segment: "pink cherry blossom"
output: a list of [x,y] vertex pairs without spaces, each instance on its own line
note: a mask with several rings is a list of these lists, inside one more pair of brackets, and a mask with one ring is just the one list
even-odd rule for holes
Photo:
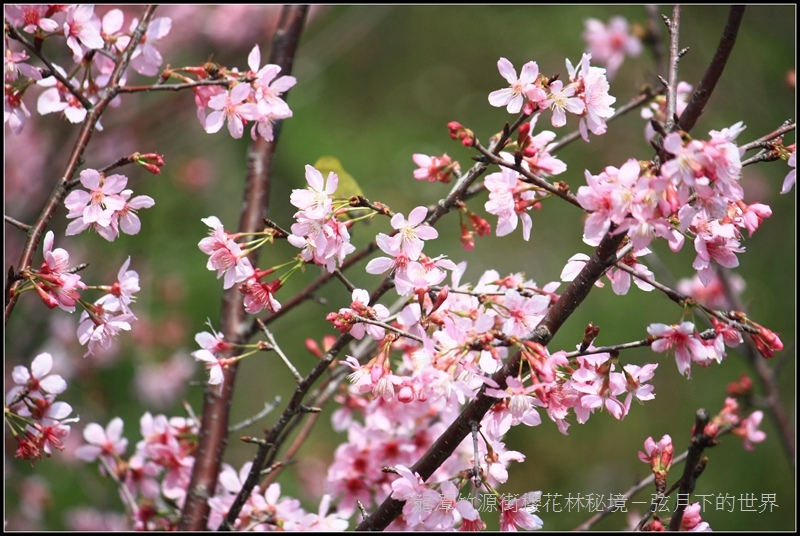
[[9,391],[6,398],[9,402],[15,398],[17,394],[25,388],[28,392],[28,396],[36,396],[41,397],[49,395],[58,395],[66,391],[67,383],[60,375],[54,374],[49,374],[52,368],[53,360],[51,354],[45,352],[36,356],[32,362],[30,370],[23,366],[15,366],[12,372],[12,379],[17,386]]
[[539,73],[538,65],[533,61],[528,62],[524,65],[518,79],[516,71],[511,62],[505,58],[500,58],[497,64],[500,73],[511,87],[494,91],[489,94],[488,100],[491,105],[497,107],[501,107],[506,106],[508,113],[514,114],[519,113],[527,96],[529,91],[543,91],[535,86]]
[[235,140],[243,137],[244,123],[257,117],[257,109],[255,105],[245,101],[250,97],[251,88],[248,84],[240,83],[235,86],[228,92],[216,95],[209,99],[208,106],[215,110],[206,117],[205,130],[209,133],[217,133],[227,121],[229,133]]
[[419,259],[423,246],[423,241],[434,239],[438,237],[438,231],[434,228],[423,223],[427,213],[427,208],[423,206],[418,206],[412,210],[409,214],[408,220],[400,213],[395,214],[391,219],[391,226],[398,232],[389,239],[393,249],[397,249],[405,253],[409,260],[414,261]]
[[100,425],[96,423],[89,423],[84,429],[83,435],[85,440],[88,444],[78,447],[75,454],[78,459],[88,462],[92,462],[103,456],[112,468],[117,466],[117,458],[125,453],[128,441],[123,435],[123,428],[124,424],[122,418],[116,417],[109,422],[105,429]]
[[[156,17],[149,23],[140,43],[136,48],[131,59],[131,67],[140,74],[147,76],[155,76],[163,61],[161,54],[155,46],[156,42],[168,35],[172,27],[172,20],[167,17]],[[130,32],[132,35],[139,23],[138,19],[134,18],[131,23],[130,28]]]
[[756,449],[754,444],[763,442],[766,438],[766,433],[758,429],[760,425],[764,415],[762,411],[755,411],[746,418],[741,420],[738,426],[731,431],[743,440],[744,448],[749,451]]
[[100,20],[94,13],[94,5],[72,5],[67,8],[66,21],[63,26],[63,30],[64,34],[67,38],[67,43],[73,54],[73,58],[77,63],[82,59],[83,55],[82,44],[90,49],[101,49],[104,45],[104,41],[100,34],[101,24]]
[[21,134],[25,124],[26,119],[30,117],[30,113],[22,99],[21,93],[9,89],[4,92],[4,124],[9,125],[13,134],[17,135]]
[[332,209],[332,197],[338,186],[338,175],[334,172],[329,172],[327,179],[323,178],[321,172],[312,166],[306,164],[305,169],[305,176],[308,183],[309,187],[305,189],[297,189],[293,190],[290,196],[290,200],[291,204],[298,208],[310,219],[320,219],[325,217]]
[[97,303],[93,306],[94,310],[91,315],[87,310],[82,313],[77,333],[80,344],[88,346],[84,357],[94,354],[100,348],[106,350],[110,349],[114,339],[118,336],[121,331],[131,331],[131,322],[137,319],[132,313],[120,313],[115,315],[110,311],[106,311],[101,304]]
[[599,20],[591,18],[584,21],[585,27],[583,38],[587,42],[588,52],[594,60],[607,68],[609,78],[613,78],[616,72],[623,63],[626,56],[637,57],[642,51],[641,41],[635,36],[630,34],[628,21],[623,17],[616,16],[610,19],[608,25]]
[[647,328],[648,333],[657,339],[650,345],[653,351],[659,353],[675,347],[675,358],[680,373],[688,377],[690,373],[691,361],[705,362],[707,355],[707,350],[700,338],[696,335],[694,324],[690,322],[684,322],[678,325],[670,326],[658,323],[652,324]]
[[500,509],[500,523],[501,531],[516,531],[520,528],[527,530],[537,530],[543,528],[543,521],[536,515],[531,512],[536,511],[536,505],[540,503],[542,492],[538,491],[536,492],[529,492],[518,498],[513,498],[505,495],[501,496]]
[[50,8],[47,4],[26,4],[22,5],[9,5],[4,7],[4,14],[14,26],[22,26],[23,31],[33,33],[39,29],[49,33],[57,31],[58,23],[54,20],[45,16]]
[[207,270],[217,270],[217,278],[225,277],[223,286],[224,290],[230,288],[235,284],[243,281],[253,275],[254,271],[250,262],[246,255],[235,241],[224,229],[223,225],[217,217],[212,216],[201,220],[211,228],[210,236],[201,240],[198,245],[201,251],[210,256],[207,265]]
[[80,173],[80,182],[88,191],[77,189],[70,192],[65,199],[64,203],[69,212],[66,217],[74,220],[67,228],[66,235],[72,235],[77,234],[93,225],[98,229],[110,229],[115,212],[123,210],[127,201],[120,195],[127,183],[127,177],[117,174],[106,176],[93,169],[86,169]]
[[33,281],[35,289],[48,307],[52,308],[57,306],[68,312],[74,312],[76,301],[81,298],[79,290],[87,289],[86,285],[82,282],[79,274],[69,272],[69,255],[67,251],[61,248],[53,249],[54,235],[52,231],[48,231],[44,238],[43,253],[45,261]]
[[780,193],[785,194],[789,192],[795,184],[796,180],[796,152],[792,152],[790,156],[787,161],[788,165],[792,168],[787,174],[782,185]]
[[551,107],[553,112],[551,122],[554,127],[563,127],[566,123],[566,111],[575,114],[581,114],[586,108],[585,103],[579,98],[575,96],[575,88],[572,86],[563,87],[563,83],[560,79],[550,83],[548,98],[542,104],[543,108]]

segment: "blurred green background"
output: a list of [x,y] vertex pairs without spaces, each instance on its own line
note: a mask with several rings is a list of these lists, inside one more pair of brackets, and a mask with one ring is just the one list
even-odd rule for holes
[[[585,46],[581,36],[585,19],[624,15],[631,23],[647,24],[643,6],[338,6],[313,8],[292,73],[299,81],[287,98],[295,116],[284,123],[276,159],[270,217],[288,229],[295,209],[287,202],[291,189],[305,187],[303,167],[323,155],[335,155],[360,183],[367,197],[403,213],[446,195],[449,186],[414,182],[412,153],[448,154],[467,168],[473,153],[448,138],[446,123],[455,119],[473,130],[484,144],[512,116],[487,104],[487,93],[505,86],[495,64],[502,55],[518,68],[534,59],[544,74],[566,76],[565,57],[577,63]],[[64,237],[64,209],[55,217],[56,246],[70,250],[72,263],[90,262],[83,279],[111,279],[129,254],[143,286],[134,310],[142,321],[117,341],[118,355],[106,359],[84,358],[73,337],[78,315],[46,311],[34,296],[24,296],[6,330],[6,382],[13,364],[27,363],[44,348],[63,355],[72,381],[64,397],[82,417],[71,433],[76,440],[85,424],[123,416],[130,450],[139,438],[138,419],[144,407],[135,385],[137,370],[195,350],[194,334],[207,329],[206,318],[218,329],[222,289],[196,245],[208,229],[199,219],[214,214],[230,229],[237,226],[248,139],[232,140],[225,132],[207,136],[198,123],[190,93],[125,96],[122,108],[109,110],[85,157],[87,167],[99,167],[132,150],[161,152],[167,164],[161,177],[126,168],[134,193],[153,196],[156,206],[140,212],[142,232],[109,244],[96,235]],[[535,429],[519,427],[511,432],[508,445],[528,456],[524,464],[510,467],[511,479],[503,491],[515,494],[533,490],[562,495],[622,493],[649,472],[636,456],[647,436],[672,435],[678,453],[688,444],[695,410],[702,407],[714,414],[722,407],[726,385],[750,370],[744,358],[733,349],[720,367],[693,368],[691,380],[680,377],[671,354],[655,356],[645,349],[623,355],[634,363],[659,362],[654,401],[635,407],[621,424],[602,412],[562,436],[548,419]],[[795,67],[795,6],[748,6],[732,59],[693,134],[699,138],[743,119],[748,128],[736,141],[743,143],[764,135],[795,115],[795,87],[786,80]],[[742,297],[752,319],[779,332],[786,348],[769,363],[777,368],[783,406],[794,424],[795,376],[796,215],[794,194],[777,195],[789,166],[778,161],[744,169],[745,202],[766,202],[774,212],[752,239],[745,241],[739,272],[748,284]],[[706,454],[711,458],[696,491],[701,494],[777,494],[774,512],[707,511],[702,515],[714,530],[790,530],[795,528],[795,469],[781,447],[773,420],[768,415],[762,424],[768,439],[749,454],[732,435]],[[581,242],[582,217],[576,208],[554,201],[535,213],[531,241],[522,242],[520,230],[505,238],[478,238],[474,252],[461,249],[457,216],[441,220],[435,253],[470,263],[464,280],[475,282],[485,269],[495,268],[502,274],[521,271],[541,285],[558,279],[565,261],[575,253],[592,251]],[[160,8],[158,14],[173,17],[173,31],[160,48],[172,66],[200,64],[208,59],[243,70],[254,41],[261,44],[263,63],[268,57],[268,35],[275,22],[275,6],[195,6],[191,12],[176,6]],[[51,492],[40,529],[65,529],[65,509],[85,505],[122,511],[113,483],[61,453],[32,468],[16,460],[6,438],[6,517],[13,528],[29,528],[19,504],[26,476],[36,474],[49,481]],[[615,296],[609,286],[594,291],[551,343],[550,350],[575,348],[588,321],[601,326],[600,345],[644,338],[648,323],[680,321],[681,309],[657,292]],[[73,143],[77,128],[48,115],[26,128],[45,158],[33,163],[8,140],[5,155],[7,214],[31,222]],[[575,192],[584,182],[584,169],[594,173],[630,158],[649,159],[654,153],[643,137],[644,122],[636,111],[611,124],[607,135],[571,144],[557,155],[569,166],[561,177]],[[319,292],[329,305],[311,301],[271,326],[281,345],[303,373],[315,364],[303,342],[333,332],[325,313],[340,308],[349,294],[339,286]],[[285,490],[315,512],[326,467],[343,435],[329,432],[329,406],[311,438],[279,480]],[[246,360],[240,369],[232,421],[245,419],[279,394],[287,401],[294,380],[272,353]],[[682,16],[681,47],[690,47],[680,66],[680,79],[696,85],[714,51],[728,11],[724,6],[686,6]],[[628,58],[610,85],[618,107],[653,79],[652,57],[646,49],[639,58]],[[657,264],[644,260],[665,283],[692,276],[693,249],[689,243],[678,255],[656,246]],[[199,411],[204,371],[195,365],[192,383],[169,406],[144,408],[169,415],[182,414],[182,399]],[[571,530],[590,516],[583,511],[540,514],[548,530]],[[283,242],[261,252],[261,268],[284,262],[297,251]],[[319,273],[313,266],[282,289],[277,298],[284,301]],[[21,233],[6,226],[6,266],[17,262]],[[232,441],[225,460],[239,467],[253,447]],[[356,245],[389,228],[383,220],[353,232]],[[379,280],[357,268],[347,275],[357,284],[370,289]],[[596,527],[610,530],[625,527],[629,520],[618,513]],[[212,21],[225,19],[229,33],[216,39]],[[243,432],[257,435],[275,416]],[[485,216],[483,195],[469,205]],[[651,488],[632,499],[647,503]],[[577,127],[573,119],[559,136]],[[46,340],[53,329],[61,338]]]

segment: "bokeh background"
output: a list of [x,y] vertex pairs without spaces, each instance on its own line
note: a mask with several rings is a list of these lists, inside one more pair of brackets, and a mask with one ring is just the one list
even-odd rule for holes
[[[85,424],[123,416],[130,449],[139,439],[138,420],[144,410],[182,416],[184,400],[199,412],[204,372],[189,355],[208,318],[218,328],[222,289],[196,245],[208,229],[199,219],[214,214],[230,229],[237,224],[248,139],[233,140],[224,132],[208,136],[197,122],[191,93],[124,96],[122,106],[108,111],[85,156],[86,166],[98,168],[132,151],[163,153],[167,165],[159,177],[129,168],[130,187],[157,200],[153,208],[141,211],[142,233],[109,244],[96,235],[64,237],[65,209],[52,220],[57,246],[68,249],[73,263],[88,262],[84,280],[111,280],[129,254],[143,286],[135,307],[139,322],[116,342],[114,353],[85,359],[76,339],[77,315],[47,310],[35,296],[23,296],[5,332],[6,384],[14,364],[27,364],[41,351],[51,351],[70,386],[63,396],[80,414],[67,450],[32,467],[13,458],[13,441],[5,437],[5,517],[8,529],[71,529],[82,507],[123,512],[114,484],[71,456]],[[444,196],[449,186],[414,182],[412,153],[448,154],[467,168],[473,153],[448,138],[446,122],[459,120],[485,142],[511,118],[504,110],[487,105],[487,93],[505,85],[495,65],[501,55],[517,66],[534,59],[544,74],[566,76],[565,57],[577,63],[584,49],[584,19],[622,15],[644,27],[648,16],[642,6],[330,6],[313,8],[292,73],[299,81],[287,98],[295,116],[284,123],[277,155],[270,217],[288,228],[294,209],[287,201],[292,189],[305,187],[303,167],[323,155],[337,156],[371,200],[381,200],[401,213]],[[713,415],[722,407],[726,385],[750,370],[745,357],[732,349],[723,365],[693,370],[690,381],[680,376],[672,358],[642,349],[624,355],[634,363],[659,362],[655,400],[634,408],[622,423],[601,412],[563,436],[548,419],[535,429],[520,427],[510,433],[509,446],[526,454],[527,462],[510,468],[509,494],[536,490],[564,496],[622,493],[649,472],[636,456],[647,436],[672,435],[678,452],[687,446],[695,410],[706,407]],[[795,118],[796,6],[748,6],[733,55],[707,110],[692,133],[698,137],[742,120],[748,129],[736,140],[744,144]],[[780,333],[786,349],[773,359],[783,403],[794,426],[795,378],[796,215],[794,194],[778,195],[788,165],[778,161],[744,169],[745,201],[767,203],[774,213],[745,245],[738,272],[747,284],[742,297],[750,317]],[[714,449],[696,493],[737,498],[733,511],[710,509],[702,515],[714,530],[790,530],[795,528],[795,467],[782,448],[770,416],[762,422],[768,440],[746,453],[740,440],[729,435]],[[489,267],[503,274],[522,271],[541,285],[557,279],[566,260],[575,253],[592,251],[581,242],[582,217],[574,207],[551,201],[535,214],[531,241],[523,242],[519,231],[505,238],[479,238],[473,252],[463,251],[458,241],[458,218],[452,214],[440,222],[437,252],[470,264],[465,279],[473,282]],[[173,18],[173,31],[159,46],[169,65],[198,65],[208,60],[244,70],[251,46],[259,42],[265,62],[278,11],[275,6],[164,6],[156,14]],[[32,222],[64,165],[78,128],[55,116],[33,117],[21,136],[4,140],[5,214]],[[682,311],[662,295],[632,289],[627,297],[615,296],[609,287],[595,290],[555,338],[549,349],[573,349],[589,321],[601,326],[600,345],[643,338],[650,322],[678,323]],[[643,136],[644,122],[636,111],[611,124],[607,135],[571,144],[558,154],[569,168],[561,177],[574,191],[584,183],[584,172],[653,156]],[[326,468],[342,436],[329,430],[331,406],[280,481],[285,491],[316,512]],[[304,348],[304,339],[334,333],[325,313],[340,308],[348,293],[332,287],[272,326],[281,345],[302,372],[311,369],[315,360]],[[294,380],[270,353],[243,362],[233,406],[233,421],[249,417],[278,395],[287,400]],[[680,66],[680,79],[696,85],[713,53],[728,12],[725,6],[688,6],[683,9],[681,47],[690,47]],[[647,50],[637,58],[628,58],[610,85],[619,107],[654,79],[652,55]],[[693,248],[688,244],[679,255],[657,246],[650,267],[667,284],[692,275]],[[547,530],[571,530],[590,516],[584,511],[570,512],[541,512]],[[743,512],[738,497],[775,493],[778,508],[761,513]],[[22,232],[5,225],[5,265],[16,264],[21,250]],[[297,252],[286,244],[275,244],[261,254],[262,267],[280,263]],[[253,447],[232,441],[225,460],[236,466],[248,459]],[[312,266],[280,292],[285,300],[319,273]],[[385,220],[354,231],[357,246],[388,227]],[[379,281],[356,267],[349,277],[367,289]],[[619,530],[630,522],[618,513],[596,527]],[[258,435],[274,415],[244,432]],[[470,206],[482,215],[485,196],[474,199]],[[646,504],[651,488],[633,498]],[[574,119],[559,135],[578,127]],[[134,73],[129,82],[146,83]]]

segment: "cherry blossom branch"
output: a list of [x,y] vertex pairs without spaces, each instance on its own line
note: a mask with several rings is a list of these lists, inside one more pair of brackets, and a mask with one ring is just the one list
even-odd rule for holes
[[658,6],[653,4],[649,4],[645,6],[648,17],[648,27],[646,37],[644,41],[648,46],[651,52],[655,66],[655,73],[663,72],[664,61],[665,61],[662,49],[660,45],[661,39],[661,29],[662,21],[659,15]]
[[[768,413],[772,418],[779,432],[781,443],[792,466],[796,467],[796,452],[795,433],[792,429],[791,420],[788,416],[781,402],[779,390],[776,381],[776,371],[768,365],[758,352],[752,339],[746,338],[744,347],[741,351],[745,356],[759,379],[760,384],[766,395],[765,401]],[[727,271],[721,270],[717,273],[724,285],[726,297],[736,310],[743,311],[743,306],[737,294],[732,290]]]
[[284,353],[278,344],[273,335],[259,319],[258,323],[260,328],[267,338],[271,346],[271,349],[276,352],[286,365],[294,377],[298,382],[302,381],[302,376]]
[[727,21],[713,58],[696,90],[692,93],[689,103],[682,113],[678,121],[678,127],[682,130],[687,132],[691,130],[704,111],[705,107],[719,80],[735,43],[745,8],[743,5],[733,5],[730,9]]
[[75,87],[69,81],[63,74],[57,70],[55,66],[40,49],[31,44],[24,35],[19,32],[15,27],[6,21],[4,26],[9,35],[14,39],[19,42],[40,60],[49,70],[49,74],[58,80],[66,90],[80,102],[81,106],[87,110],[91,110],[94,105]]
[[739,146],[740,150],[748,151],[756,148],[768,146],[770,141],[780,138],[786,133],[794,131],[796,127],[796,123],[791,120],[787,120],[783,125],[774,131],[748,143]]
[[267,431],[265,439],[260,441],[253,462],[250,472],[247,477],[221,525],[219,530],[230,530],[255,486],[258,484],[261,468],[271,464],[275,459],[280,442],[288,426],[299,416],[303,413],[303,402],[309,389],[328,368],[341,350],[354,339],[350,334],[342,334],[307,376],[298,384],[292,397],[276,423],[271,429]]
[[[524,176],[531,183],[547,191],[555,196],[559,197],[583,210],[575,195],[571,193],[567,187],[557,187],[545,179],[526,170],[519,164],[508,162],[486,150],[476,141],[475,145],[476,149],[484,155],[486,161],[515,171]],[[566,185],[562,181],[561,185]]]
[[[233,364],[224,371],[223,387],[220,391],[210,386],[206,386],[197,451],[191,479],[179,526],[181,530],[202,530],[206,528],[209,510],[208,499],[214,493],[228,437],[228,423],[233,391],[238,364]],[[268,143],[261,137],[251,145],[248,155],[248,168],[244,194],[244,203],[239,226],[239,232],[256,232],[260,228],[268,206],[271,177],[271,163],[280,133],[280,122],[274,127],[274,140]],[[284,73],[290,74],[299,40],[309,6],[294,5],[283,7],[273,40],[269,63],[278,64]],[[226,292],[223,299],[222,316],[222,332],[227,340],[240,344],[248,331],[248,323],[238,290],[234,287]],[[250,253],[251,264],[257,264],[258,251]],[[253,481],[245,498],[253,490]]]
[[[42,209],[38,218],[29,231],[27,240],[17,266],[17,271],[28,269],[31,265],[40,240],[45,233],[48,223],[67,194],[67,186],[81,162],[83,155],[94,132],[96,126],[109,103],[116,97],[119,82],[129,63],[134,52],[146,30],[155,10],[155,6],[147,5],[142,18],[133,35],[129,44],[116,64],[107,85],[96,104],[87,108],[87,115],[79,131],[77,139],[68,159],[65,169]],[[13,311],[18,298],[17,290],[21,281],[17,281],[7,286],[5,316],[6,325]]]
[[[627,103],[617,108],[615,113],[605,121],[609,123],[644,105],[657,96],[665,92],[664,87],[656,90],[650,87],[645,87],[640,94],[634,97]],[[564,136],[549,147],[549,153],[554,154],[565,146],[581,137],[580,131],[576,130]]]
[[580,356],[602,353],[620,352],[618,351],[649,346],[653,343],[653,337],[649,337],[642,340],[601,347],[595,347],[582,351],[576,351],[563,354],[569,359]]
[[[588,262],[535,329],[533,340],[541,345],[546,346],[564,323],[588,295],[594,284],[617,260],[616,251],[624,237],[609,232],[601,242]],[[433,473],[454,451],[467,435],[471,433],[473,423],[478,423],[498,399],[485,395],[483,389],[462,412],[440,437],[416,463],[411,467],[411,471],[419,474],[423,480],[427,480]],[[387,526],[401,513],[404,502],[394,499],[390,496],[366,519],[357,526],[355,530],[382,530]],[[522,363],[522,352],[518,350],[492,378],[499,386],[501,390],[506,387],[506,377],[515,375]]]
[[[221,86],[230,88],[235,81],[230,79],[207,79],[183,83],[172,84],[137,86],[124,86],[119,88],[119,93],[144,93],[162,91],[181,91],[206,86]],[[236,81],[243,82],[252,81],[252,78],[244,78]]]

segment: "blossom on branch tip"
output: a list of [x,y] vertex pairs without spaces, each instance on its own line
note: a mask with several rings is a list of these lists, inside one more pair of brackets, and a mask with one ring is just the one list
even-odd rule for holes
[[500,58],[497,64],[500,74],[509,83],[510,87],[491,92],[488,97],[489,103],[496,107],[506,107],[509,113],[515,114],[521,111],[526,98],[536,102],[544,100],[544,91],[536,85],[539,74],[539,69],[537,63],[533,61],[527,62],[523,67],[519,77],[512,63],[505,58]]

